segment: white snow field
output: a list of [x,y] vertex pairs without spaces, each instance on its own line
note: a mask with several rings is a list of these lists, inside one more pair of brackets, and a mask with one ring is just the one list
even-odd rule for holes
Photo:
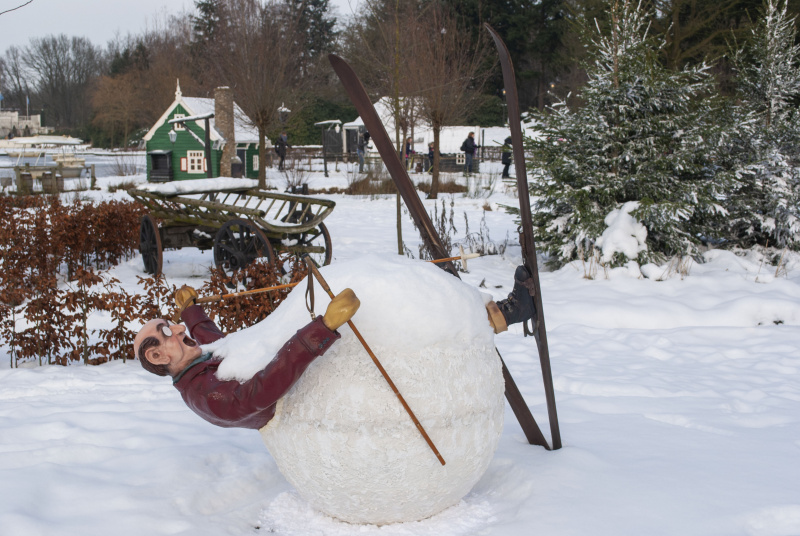
[[[540,276],[563,448],[553,452],[529,445],[507,404],[500,445],[483,476],[461,502],[426,520],[383,526],[347,524],[313,510],[283,478],[257,431],[216,428],[189,411],[168,379],[146,373],[137,362],[9,369],[8,348],[0,348],[0,536],[284,535],[381,536],[432,535],[591,536],[795,536],[800,535],[800,256],[787,254],[779,270],[756,257],[711,250],[702,264],[690,263],[687,276],[668,266],[632,267],[606,271],[580,262]],[[495,243],[510,241],[505,253],[471,260],[464,281],[500,299],[510,291],[515,266],[521,262],[513,221],[498,205],[517,203],[501,183],[490,190],[477,189],[489,198],[455,197],[455,223],[463,239],[465,212],[472,232],[477,231],[486,204],[485,222]],[[326,222],[333,238],[334,262],[355,261],[366,254],[389,258],[396,254],[395,198],[333,196],[337,206]],[[550,436],[539,364],[534,342],[516,325],[494,340],[546,436]],[[211,261],[210,253],[188,248],[165,252],[165,272],[171,284],[199,286]],[[129,290],[144,273],[139,256],[112,270]],[[342,166],[327,179],[313,172],[311,187],[347,184]],[[404,214],[404,239],[415,254],[420,237]],[[126,197],[104,191],[90,194],[99,198]],[[105,319],[93,318],[93,327],[101,327]],[[123,180],[101,179],[101,186]],[[283,187],[277,174],[270,181]]]

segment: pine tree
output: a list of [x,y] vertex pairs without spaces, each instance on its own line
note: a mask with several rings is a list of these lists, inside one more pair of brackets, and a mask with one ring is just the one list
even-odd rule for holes
[[[463,27],[472,32],[472,42],[477,43],[486,35],[482,23],[487,22],[503,37],[515,67],[520,103],[524,110],[534,106],[540,109],[550,100],[549,89],[553,83],[560,93],[565,84],[561,77],[574,62],[569,53],[568,41],[570,37],[567,15],[575,6],[564,0],[444,0],[460,16]],[[487,84],[487,94],[498,97],[502,95],[503,83],[501,70],[487,63],[486,68],[492,69],[492,75]],[[486,124],[479,122],[466,124]]]
[[209,74],[210,65],[209,58],[212,54],[213,47],[222,45],[218,41],[226,23],[226,14],[224,0],[195,0],[195,7],[198,15],[191,15],[190,19],[192,26],[192,39],[190,48],[193,65],[193,73],[199,80]]
[[195,0],[195,7],[199,14],[190,16],[192,26],[192,37],[193,43],[207,45],[215,40],[218,36],[221,25],[223,21],[222,16],[223,9],[222,0]]
[[284,0],[293,12],[299,16],[299,26],[305,37],[304,53],[309,58],[314,58],[324,53],[333,52],[338,34],[335,29],[336,18],[329,14],[329,0]]
[[[720,187],[714,180],[707,140],[712,128],[708,120],[711,103],[703,97],[711,90],[706,64],[669,72],[658,61],[659,45],[647,36],[649,12],[627,0],[619,0],[609,6],[611,22],[607,30],[601,32],[599,24],[584,24],[588,60],[585,66],[589,80],[580,95],[584,105],[572,112],[563,102],[535,116],[540,124],[541,136],[528,142],[532,152],[530,193],[536,201],[533,215],[539,246],[553,256],[556,266],[592,253],[606,226],[604,219],[614,210],[635,208],[630,214],[647,228],[646,249],[638,254],[638,262],[659,261],[674,255],[695,255],[702,238],[713,226],[719,212],[717,201]],[[628,261],[618,253],[613,259],[614,265]]]
[[725,203],[730,214],[728,245],[750,247],[756,244],[796,248],[800,245],[798,204],[800,200],[800,184],[796,167],[800,154],[800,118],[792,101],[800,95],[800,46],[795,44],[795,17],[788,17],[786,2],[780,5],[778,0],[766,0],[761,17],[744,46],[730,53],[737,72],[737,100],[729,109],[725,159],[720,162],[733,176],[733,187]]

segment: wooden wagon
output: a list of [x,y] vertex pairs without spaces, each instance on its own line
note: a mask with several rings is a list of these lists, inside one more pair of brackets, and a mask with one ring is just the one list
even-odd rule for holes
[[323,221],[335,207],[335,202],[304,195],[260,190],[253,187],[254,182],[246,179],[212,179],[202,179],[161,184],[149,184],[127,191],[131,196],[150,210],[141,220],[139,247],[146,272],[155,275],[161,273],[163,262],[162,250],[196,247],[202,250],[213,249],[214,264],[228,275],[262,256],[271,262],[282,252],[299,256],[309,254],[320,266],[329,264],[333,256],[330,235]]

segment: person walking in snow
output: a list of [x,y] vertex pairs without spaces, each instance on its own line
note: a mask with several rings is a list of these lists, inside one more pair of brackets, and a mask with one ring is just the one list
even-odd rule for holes
[[285,166],[284,165],[285,159],[287,152],[287,148],[291,147],[288,143],[288,136],[284,130],[280,135],[276,141],[275,147],[275,151],[280,158],[278,167],[279,171],[284,171]]
[[411,137],[407,137],[405,143],[404,153],[406,170],[409,170],[410,162],[412,162],[412,155],[416,153],[413,148],[414,145]]
[[[134,354],[145,370],[160,376],[171,376],[174,386],[180,393],[188,407],[203,419],[217,426],[261,429],[274,417],[277,402],[297,381],[313,361],[324,354],[341,336],[336,330],[353,317],[361,303],[351,289],[346,289],[332,299],[324,315],[317,318],[299,330],[287,341],[268,365],[246,382],[217,379],[216,372],[222,360],[211,352],[203,352],[200,344],[208,344],[226,336],[195,301],[199,294],[190,286],[184,286],[175,293],[175,304],[182,310],[181,317],[185,324],[175,324],[166,319],[157,319],[146,322],[134,339]],[[507,299],[496,302],[490,301],[486,304],[488,320],[495,333],[506,331],[509,325],[535,318],[533,301],[529,289],[534,288],[531,275],[524,266],[518,266],[515,272],[513,289]]]
[[426,161],[427,167],[425,170],[426,172],[431,173],[433,172],[434,159],[435,153],[434,146],[434,142],[430,142],[428,145],[427,162]]
[[462,144],[461,149],[465,154],[465,162],[464,173],[468,175],[472,173],[472,168],[473,160],[476,149],[480,147],[480,146],[476,144],[474,137],[474,132],[469,132],[468,136]]
[[501,162],[504,166],[502,173],[501,178],[510,178],[509,172],[509,168],[512,162],[512,139],[510,136],[505,139],[504,144],[502,148],[501,158]]
[[365,162],[365,157],[369,142],[370,136],[369,132],[365,132],[359,136],[357,144],[357,152],[359,164],[359,173],[363,173],[363,170]]

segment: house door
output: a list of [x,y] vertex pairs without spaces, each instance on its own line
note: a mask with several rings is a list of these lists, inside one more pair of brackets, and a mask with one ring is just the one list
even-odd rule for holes
[[152,151],[147,154],[151,158],[150,175],[149,180],[152,182],[164,182],[173,180],[172,159],[172,151]]
[[237,148],[236,153],[238,160],[233,162],[231,167],[231,171],[232,177],[236,178],[240,178],[246,176],[246,149]]

